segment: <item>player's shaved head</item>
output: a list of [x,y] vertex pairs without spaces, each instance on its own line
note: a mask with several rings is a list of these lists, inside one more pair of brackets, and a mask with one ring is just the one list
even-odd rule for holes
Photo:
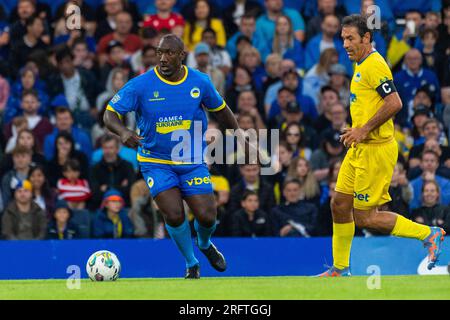
[[168,46],[171,47],[172,50],[178,50],[176,51],[183,50],[184,52],[184,44],[181,39],[174,34],[166,34],[168,35],[164,35],[160,40],[159,46],[161,47],[163,43]]

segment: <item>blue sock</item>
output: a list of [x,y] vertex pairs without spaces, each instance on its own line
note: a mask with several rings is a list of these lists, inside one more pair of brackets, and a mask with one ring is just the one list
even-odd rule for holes
[[169,234],[173,240],[184,257],[186,262],[186,267],[188,268],[193,266],[199,263],[194,254],[191,236],[191,232],[189,224],[186,217],[184,221],[180,226],[176,227],[172,227],[167,224],[165,224],[167,230]]
[[211,245],[211,241],[210,240],[212,235],[216,228],[216,222],[212,227],[208,228],[204,227],[199,224],[197,220],[195,220],[194,223],[194,227],[197,233],[198,241],[198,245],[200,249],[207,249]]

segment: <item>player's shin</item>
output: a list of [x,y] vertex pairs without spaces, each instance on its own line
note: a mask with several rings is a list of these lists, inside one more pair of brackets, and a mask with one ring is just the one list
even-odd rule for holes
[[199,263],[194,254],[192,241],[191,236],[191,230],[187,219],[185,218],[184,222],[178,227],[173,227],[166,224],[166,228],[169,234],[186,260],[186,267],[189,268]]
[[400,215],[397,215],[396,224],[390,234],[399,237],[412,238],[416,239],[423,240],[429,236],[431,232],[430,227],[412,221]]
[[355,224],[353,221],[348,223],[333,223],[332,252],[333,250],[333,266],[339,269],[344,269],[349,267],[350,263],[350,256],[351,246],[355,231]]
[[212,235],[216,228],[216,223],[214,222],[213,226],[208,228],[201,225],[196,219],[194,222],[194,227],[197,233],[198,237],[198,245],[200,249],[207,249],[211,245],[211,241],[210,240]]

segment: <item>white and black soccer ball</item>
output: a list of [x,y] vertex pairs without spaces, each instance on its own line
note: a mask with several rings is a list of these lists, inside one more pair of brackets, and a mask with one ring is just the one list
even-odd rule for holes
[[115,254],[109,251],[105,250],[101,250],[92,254],[89,258],[86,265],[86,270],[89,277],[92,281],[113,281],[117,280],[120,274],[121,269],[121,265],[119,260]]

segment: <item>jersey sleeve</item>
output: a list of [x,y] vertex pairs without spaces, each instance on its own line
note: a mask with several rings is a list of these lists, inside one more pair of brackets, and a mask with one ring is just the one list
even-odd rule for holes
[[125,86],[117,92],[109,102],[106,109],[113,112],[117,113],[121,117],[125,115],[125,114],[129,112],[136,111],[138,104],[138,97],[135,90],[132,82],[128,82]]
[[204,88],[205,92],[202,98],[202,104],[206,107],[209,112],[216,112],[221,110],[225,108],[226,104],[224,100],[218,92],[211,81],[209,77],[206,78]]
[[368,72],[368,82],[370,87],[376,90],[384,99],[388,95],[392,93],[397,91],[393,82],[393,77],[391,71],[389,67],[385,61],[378,60],[374,60],[369,67],[370,72]]

